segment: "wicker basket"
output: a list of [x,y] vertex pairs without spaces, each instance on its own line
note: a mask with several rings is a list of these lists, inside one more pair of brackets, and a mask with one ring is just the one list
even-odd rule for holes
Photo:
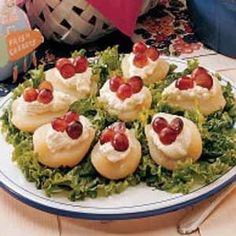
[[[75,44],[83,43],[92,41],[114,30],[114,27],[94,8],[85,0],[26,0],[26,10],[29,17],[31,23],[33,27],[39,28],[46,38],[56,40],[56,41],[74,45]],[[158,1],[156,0],[144,0],[144,4],[141,13],[142,14],[146,13],[150,9],[157,5]]]

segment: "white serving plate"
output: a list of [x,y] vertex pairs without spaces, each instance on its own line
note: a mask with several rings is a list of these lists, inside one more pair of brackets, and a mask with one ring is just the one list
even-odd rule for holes
[[[172,194],[149,187],[144,184],[141,184],[135,187],[131,187],[122,193],[113,195],[106,198],[88,199],[76,202],[70,202],[66,197],[60,196],[54,196],[50,198],[45,195],[43,191],[36,189],[33,183],[28,183],[20,170],[11,160],[12,145],[7,144],[2,134],[0,134],[0,145],[1,149],[0,166],[0,186],[16,198],[25,203],[31,206],[44,211],[65,216],[89,219],[104,220],[125,219],[145,217],[161,214],[183,208],[201,201],[215,194],[231,183],[236,180],[236,167],[233,168],[225,174],[209,185],[203,186],[186,195],[180,194]],[[182,60],[174,58],[166,57],[165,59],[170,63],[174,63],[178,66],[178,70],[183,70],[186,66],[186,62]],[[10,96],[7,97],[0,101],[0,111],[9,103]],[[236,94],[236,85],[234,84],[228,79],[224,77],[222,83],[229,81],[232,83]]]

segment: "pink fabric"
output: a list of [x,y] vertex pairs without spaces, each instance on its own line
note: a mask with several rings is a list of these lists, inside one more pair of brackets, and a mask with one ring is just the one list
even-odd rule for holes
[[16,0],[16,4],[19,5],[25,2],[25,0]]
[[128,36],[132,36],[133,34],[136,23],[137,18],[140,12],[143,2],[143,0],[86,0],[92,5],[104,16],[115,26],[122,32]]

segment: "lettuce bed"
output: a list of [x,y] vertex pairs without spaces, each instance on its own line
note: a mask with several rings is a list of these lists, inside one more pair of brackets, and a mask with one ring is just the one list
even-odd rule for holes
[[[217,112],[207,117],[203,117],[199,111],[187,111],[174,107],[169,106],[161,97],[161,93],[166,86],[181,76],[190,73],[198,64],[196,60],[188,62],[188,68],[180,73],[173,72],[176,66],[172,65],[166,80],[160,82],[150,86],[153,97],[153,101],[151,109],[140,112],[140,118],[134,122],[126,123],[127,127],[135,129],[137,139],[141,142],[143,156],[138,168],[134,174],[122,180],[116,181],[111,181],[99,175],[91,164],[90,157],[90,151],[81,163],[73,168],[60,168],[54,169],[48,168],[38,163],[37,156],[33,151],[32,135],[18,130],[11,122],[11,106],[8,107],[1,118],[2,124],[2,130],[6,135],[7,141],[14,146],[12,157],[22,171],[28,181],[34,182],[37,188],[44,190],[48,196],[61,192],[65,192],[71,201],[82,200],[87,197],[94,198],[101,196],[106,196],[124,191],[127,187],[136,185],[143,181],[149,186],[175,193],[179,192],[183,193],[187,193],[198,184],[206,184],[210,183],[236,165],[236,134],[234,125],[236,120],[236,105],[231,85],[222,86],[227,103],[225,109]],[[147,143],[144,133],[144,126],[151,120],[151,116],[157,112],[166,112],[183,116],[192,120],[198,127],[201,133],[203,141],[203,155],[197,163],[186,162],[179,165],[177,169],[173,171],[169,171],[155,164],[149,154]],[[98,139],[100,133],[105,127],[114,122],[116,118],[109,115],[103,108],[103,104],[99,103],[96,97],[91,97],[87,99],[71,104],[71,110],[75,111],[89,118],[94,126],[97,130],[96,139],[91,147],[91,149]],[[100,88],[111,74],[120,74],[120,57],[117,51],[117,47],[107,49],[103,52],[98,54],[98,59],[92,63],[94,73],[98,75],[98,82]],[[44,77],[43,68],[31,71],[29,75],[30,79],[18,86],[13,93],[13,99],[19,97],[26,86],[32,86],[36,87]]]

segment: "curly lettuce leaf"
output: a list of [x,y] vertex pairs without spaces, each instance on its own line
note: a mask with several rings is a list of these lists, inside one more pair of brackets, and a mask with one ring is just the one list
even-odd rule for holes
[[26,87],[32,87],[37,88],[42,81],[45,80],[44,66],[40,66],[36,69],[34,69],[30,71],[29,72],[26,76],[26,80],[16,88],[13,90],[13,94],[12,96],[13,100],[20,96],[23,92]]
[[79,56],[85,56],[87,52],[85,49],[80,49],[79,51],[77,50],[74,51],[71,55],[72,58],[75,58]]
[[224,110],[228,112],[231,117],[233,118],[234,122],[236,122],[236,109],[235,94],[233,93],[233,89],[231,84],[228,82],[226,86],[223,86],[223,94],[225,98],[226,102],[226,106],[225,106]]
[[97,97],[89,97],[91,98],[80,100],[75,102],[70,106],[70,110],[78,113],[87,117],[91,122],[94,126],[96,130],[100,130],[100,131],[114,122],[117,121],[117,117],[109,115],[109,114],[104,108],[104,104],[99,101]]
[[118,51],[118,46],[112,46],[114,47],[109,47],[105,50],[101,52],[97,52],[96,55],[98,58],[97,63],[100,65],[106,65],[109,69],[111,71],[119,70],[120,68],[120,55]]
[[194,59],[187,60],[187,67],[184,71],[184,73],[188,74],[193,73],[191,72],[199,66],[199,62],[198,59],[194,58]]
[[110,76],[115,75],[120,75],[122,74],[121,69],[121,59],[118,50],[118,46],[113,46],[115,47],[109,47],[105,50],[101,52],[97,52],[96,55],[96,57],[92,64],[93,74],[99,76],[98,81],[98,89],[100,89],[105,83]]

